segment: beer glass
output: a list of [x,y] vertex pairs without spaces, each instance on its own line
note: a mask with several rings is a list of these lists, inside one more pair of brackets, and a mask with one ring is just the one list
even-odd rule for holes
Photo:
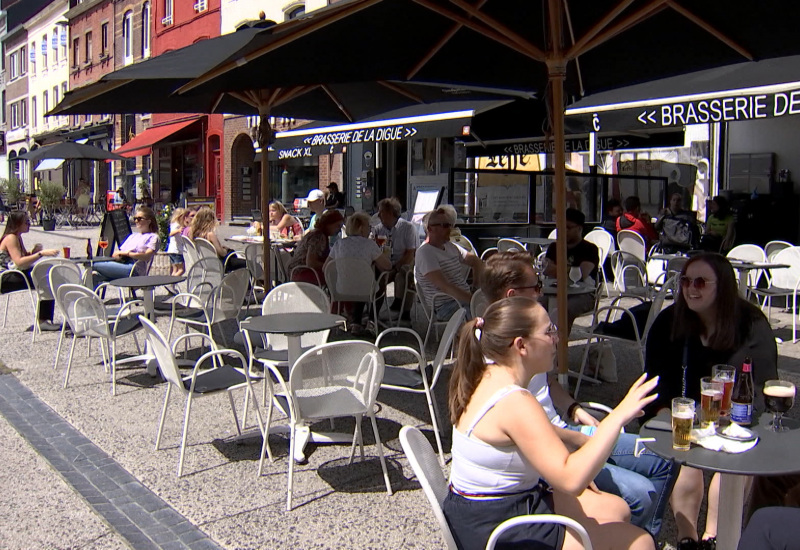
[[678,450],[689,450],[690,446],[690,436],[695,413],[695,401],[688,398],[678,397],[672,399],[672,429],[673,449]]
[[718,380],[713,380],[712,377],[703,377],[701,380],[701,401],[700,424],[701,428],[716,427],[719,420],[722,401],[723,401],[723,382]]
[[782,424],[782,420],[783,414],[792,408],[794,401],[796,391],[793,383],[787,381],[777,380],[767,380],[764,386],[764,394],[766,410],[773,413],[773,419],[771,425],[771,430],[777,432],[788,431]]
[[722,402],[720,408],[720,417],[729,417],[731,408],[731,397],[735,381],[735,377],[736,371],[735,367],[729,365],[719,364],[713,366],[712,373],[712,379],[723,381],[723,393]]
[[71,251],[70,247],[66,247],[65,245],[62,250],[63,256],[65,259],[69,259],[71,255]]

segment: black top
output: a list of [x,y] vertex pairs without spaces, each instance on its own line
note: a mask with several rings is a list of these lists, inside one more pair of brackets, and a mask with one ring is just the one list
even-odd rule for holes
[[[599,263],[599,254],[597,246],[590,242],[582,239],[578,244],[571,248],[567,248],[567,258],[568,268],[580,266],[580,264],[587,261],[593,263],[595,267],[589,275],[596,279],[597,275],[597,266]],[[548,248],[546,254],[546,258],[554,263],[556,262],[556,243],[552,243]]]
[[[686,396],[700,402],[700,378],[711,375],[714,364],[730,364],[740,370],[745,357],[751,357],[755,394],[754,409],[763,410],[762,390],[765,381],[777,378],[777,348],[772,330],[765,316],[755,307],[743,308],[743,319],[739,320],[742,332],[747,335],[738,349],[725,351],[716,351],[703,345],[698,335],[688,338],[688,363],[686,371]],[[654,322],[647,337],[645,369],[649,376],[659,375],[658,398],[646,408],[642,423],[662,409],[670,407],[672,398],[681,396],[683,383],[682,370],[685,341],[671,341],[674,312],[674,306],[669,306],[660,313]]]
[[[750,428],[759,436],[759,440],[753,448],[743,453],[731,454],[720,451],[714,451],[692,444],[689,451],[674,450],[672,446],[672,435],[670,431],[650,430],[645,424],[638,433],[640,437],[653,437],[657,441],[644,443],[650,450],[666,459],[673,458],[679,463],[709,471],[745,475],[784,475],[800,473],[800,463],[797,459],[797,450],[800,446],[800,422],[793,419],[784,419],[784,425],[789,430],[784,432],[774,432],[770,430],[771,414],[761,413],[759,417],[754,417],[754,425]],[[659,420],[670,423],[670,415],[665,412],[657,416]]]
[[326,208],[344,208],[345,204],[345,197],[343,193],[339,191],[340,192],[331,192],[326,199]]
[[285,313],[256,316],[241,322],[241,328],[254,332],[267,333],[274,333],[290,335],[299,335],[311,332],[317,332],[333,328],[345,321],[344,317],[335,314],[313,313],[300,312],[302,313]]
[[185,280],[185,277],[181,276],[133,276],[112,280],[108,282],[115,286],[129,288],[149,288],[179,283]]

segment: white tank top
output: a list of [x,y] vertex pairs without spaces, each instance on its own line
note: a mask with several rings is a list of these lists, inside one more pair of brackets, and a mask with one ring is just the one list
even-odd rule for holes
[[476,425],[495,404],[514,391],[528,391],[519,385],[509,385],[499,390],[485,403],[464,434],[453,428],[451,484],[455,490],[468,498],[472,495],[481,496],[517,493],[532,489],[539,483],[540,474],[519,451],[516,445],[497,447],[486,443],[471,435]]

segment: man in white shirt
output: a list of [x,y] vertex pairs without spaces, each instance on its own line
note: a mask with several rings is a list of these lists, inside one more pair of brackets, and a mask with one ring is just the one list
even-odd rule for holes
[[429,238],[417,250],[414,271],[418,289],[426,303],[431,304],[433,296],[437,293],[447,294],[452,300],[440,295],[431,306],[438,320],[448,320],[456,310],[462,307],[468,310],[471,297],[470,287],[467,281],[468,267],[472,268],[475,278],[479,280],[483,267],[483,262],[476,256],[450,241],[450,231],[454,224],[446,210],[439,208],[426,215],[423,221]]
[[[406,290],[407,281],[405,276],[401,273],[403,266],[409,266],[413,265],[418,242],[417,231],[413,224],[401,217],[401,204],[396,198],[386,198],[378,202],[378,216],[381,222],[375,229],[375,235],[385,237],[391,250],[391,258],[392,267],[388,277],[389,281],[393,281],[395,285],[395,299],[390,307],[394,311],[400,311],[403,296]],[[407,302],[405,311],[409,312],[412,305],[411,300]]]

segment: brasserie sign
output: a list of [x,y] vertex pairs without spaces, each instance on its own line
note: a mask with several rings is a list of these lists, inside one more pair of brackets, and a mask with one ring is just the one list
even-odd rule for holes
[[394,141],[398,141],[412,138],[417,133],[417,129],[413,126],[409,127],[402,125],[391,126],[321,133],[308,136],[303,139],[303,143],[309,146],[342,145],[361,143]]

